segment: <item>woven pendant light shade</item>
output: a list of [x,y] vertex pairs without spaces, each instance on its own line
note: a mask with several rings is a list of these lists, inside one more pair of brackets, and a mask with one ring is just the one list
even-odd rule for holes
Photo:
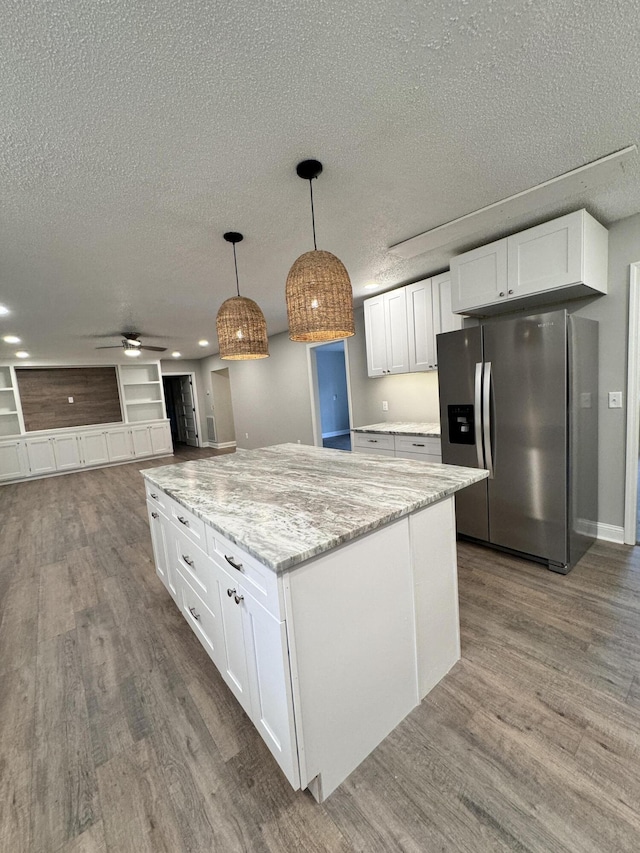
[[218,313],[216,322],[219,345],[219,354],[222,359],[233,360],[245,360],[265,358],[269,356],[267,332],[265,317],[256,302],[248,298],[240,296],[236,296],[226,300],[221,306]]
[[313,250],[302,255],[295,261],[288,274],[286,285],[286,298],[290,339],[294,341],[309,342],[329,341],[352,336],[355,332],[351,283],[346,268],[336,256],[329,252],[321,250]]

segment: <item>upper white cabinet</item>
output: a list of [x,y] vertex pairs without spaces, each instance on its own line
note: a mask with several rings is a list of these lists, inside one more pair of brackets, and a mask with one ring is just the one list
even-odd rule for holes
[[433,370],[437,368],[435,337],[441,332],[462,328],[462,319],[451,311],[451,281],[449,271],[431,278],[365,300],[364,305],[368,376],[375,377],[391,374]]
[[457,256],[451,260],[452,292],[452,307],[455,312],[473,314],[489,314],[535,303],[540,304],[607,292],[608,231],[583,209]]
[[407,325],[407,306],[404,287],[364,301],[365,324],[368,374],[371,377],[408,372],[409,365]]
[[10,366],[0,366],[0,436],[5,436],[18,435],[21,431],[18,400],[18,393],[16,384],[14,380],[15,374]]

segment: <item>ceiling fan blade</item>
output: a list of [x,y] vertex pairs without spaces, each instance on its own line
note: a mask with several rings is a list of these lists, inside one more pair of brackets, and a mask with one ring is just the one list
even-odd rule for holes
[[118,345],[106,346],[103,346],[95,347],[95,349],[122,349],[122,344]]
[[167,348],[166,347],[162,347],[152,346],[142,345],[140,348],[144,350],[154,351],[159,352],[163,352],[167,350]]

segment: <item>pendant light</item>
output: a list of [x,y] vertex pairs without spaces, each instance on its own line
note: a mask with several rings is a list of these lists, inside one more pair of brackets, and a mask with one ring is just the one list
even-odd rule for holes
[[243,234],[236,232],[228,232],[223,235],[225,240],[233,244],[233,249],[237,291],[237,296],[227,299],[219,309],[216,321],[220,358],[230,360],[245,360],[265,358],[269,356],[266,322],[263,313],[255,301],[240,296],[236,252],[236,243],[243,241]]
[[313,342],[328,341],[349,337],[355,334],[352,287],[347,270],[339,259],[328,251],[317,250],[312,182],[323,170],[322,164],[316,160],[304,160],[297,165],[296,170],[299,177],[309,181],[310,191],[314,250],[301,255],[293,264],[288,274],[286,285],[286,298],[290,339],[294,341]]

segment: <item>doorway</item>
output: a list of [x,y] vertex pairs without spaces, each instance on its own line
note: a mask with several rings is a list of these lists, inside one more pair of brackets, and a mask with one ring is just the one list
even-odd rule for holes
[[228,368],[211,371],[210,375],[211,387],[210,409],[207,413],[207,437],[209,445],[218,449],[236,446],[236,437],[232,401],[230,377]]
[[172,441],[174,445],[181,444],[195,447],[199,446],[198,422],[195,399],[193,374],[171,374],[162,376],[166,408],[171,428]]
[[347,349],[343,340],[323,344],[311,344],[308,349],[314,440],[315,445],[330,448],[351,451],[351,407]]

